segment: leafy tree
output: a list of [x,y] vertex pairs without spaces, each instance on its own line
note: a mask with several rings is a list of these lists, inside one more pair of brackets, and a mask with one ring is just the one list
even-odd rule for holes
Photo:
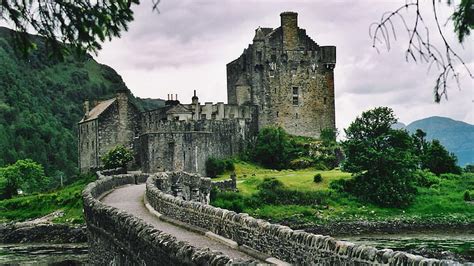
[[395,207],[405,207],[411,203],[416,192],[412,176],[416,168],[416,158],[414,154],[412,137],[405,131],[392,129],[391,125],[397,122],[392,110],[386,107],[379,107],[362,113],[345,131],[347,140],[342,143],[346,158],[343,168],[353,174],[353,179],[348,181],[344,185],[345,190],[365,200],[382,206]]
[[29,193],[43,191],[49,188],[50,180],[45,174],[42,166],[30,159],[23,160],[19,160],[14,164],[0,169],[0,182],[1,198],[10,198],[18,194],[18,190],[21,189],[25,193]]
[[112,149],[104,155],[101,159],[104,165],[105,170],[106,169],[112,169],[122,167],[127,167],[127,164],[133,160],[133,156],[131,151],[122,145],[118,145]]
[[441,174],[447,173],[460,174],[462,169],[456,164],[457,160],[456,156],[453,154],[448,152],[442,144],[437,140],[433,140],[428,146],[426,150],[422,155],[421,164],[422,169],[429,169],[433,173],[439,176]]
[[283,169],[287,167],[289,163],[295,156],[295,150],[294,145],[291,140],[288,134],[280,127],[266,127],[259,131],[253,153],[253,157],[255,161],[261,164],[266,167],[276,169]]

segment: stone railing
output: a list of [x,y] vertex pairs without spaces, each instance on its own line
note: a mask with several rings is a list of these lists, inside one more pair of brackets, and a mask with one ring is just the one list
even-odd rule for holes
[[289,263],[300,265],[329,264],[345,265],[364,264],[399,265],[457,265],[458,263],[452,261],[429,259],[403,252],[394,251],[390,249],[377,249],[373,247],[337,240],[331,237],[293,230],[288,227],[270,223],[260,219],[256,219],[244,213],[238,214],[232,211],[218,208],[195,201],[186,201],[161,191],[157,186],[157,175],[153,175],[146,181],[146,196],[149,204],[159,213],[187,224],[211,231],[216,234],[234,241],[240,246],[264,253]]
[[217,181],[212,181],[212,188],[216,188],[221,191],[237,191],[237,185],[236,178],[235,174],[232,174],[229,179]]
[[104,204],[98,199],[104,194],[120,186],[140,183],[144,181],[147,175],[141,174],[125,174],[107,177],[103,176],[98,180],[88,185],[83,192],[84,214],[88,230],[88,235],[90,258],[90,263],[94,265],[154,265],[158,263],[162,265],[221,265],[239,263],[245,263],[240,261],[236,261],[220,253],[194,247],[185,242],[179,241],[173,236],[162,232],[144,221],[116,208]]

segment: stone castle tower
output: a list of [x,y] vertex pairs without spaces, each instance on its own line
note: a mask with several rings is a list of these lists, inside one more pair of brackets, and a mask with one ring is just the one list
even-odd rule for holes
[[307,35],[305,30],[298,27],[297,13],[284,11],[281,15],[281,26],[275,29],[269,28],[257,28],[252,42],[239,58],[227,64],[227,81],[228,103],[239,105],[255,105],[258,109],[258,124],[259,128],[269,125],[277,125],[282,127],[289,133],[295,135],[318,137],[322,129],[335,129],[334,69],[336,60],[336,46],[320,46]]

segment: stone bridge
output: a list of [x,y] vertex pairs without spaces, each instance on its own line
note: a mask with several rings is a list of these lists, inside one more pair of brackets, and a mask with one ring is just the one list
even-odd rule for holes
[[[84,203],[84,213],[88,229],[91,264],[128,265],[266,265],[270,264],[323,265],[460,265],[453,261],[430,259],[402,252],[365,246],[337,240],[329,236],[317,235],[300,231],[254,218],[244,213],[240,214],[208,205],[210,192],[212,184],[210,179],[182,172],[168,172],[152,174],[131,173],[108,176],[99,175],[99,179],[87,186],[83,193]],[[213,185],[223,189],[235,187],[235,179]]]

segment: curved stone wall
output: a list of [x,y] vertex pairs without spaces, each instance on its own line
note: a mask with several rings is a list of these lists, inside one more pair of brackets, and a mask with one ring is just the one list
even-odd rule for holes
[[160,189],[158,180],[163,173],[159,173],[148,178],[146,185],[146,194],[148,202],[157,212],[185,223],[205,229],[236,242],[241,246],[245,246],[287,262],[300,265],[328,264],[349,265],[358,264],[407,265],[455,265],[459,263],[451,261],[443,261],[421,257],[403,252],[399,252],[388,249],[378,249],[371,247],[338,240],[328,236],[317,235],[301,231],[296,231],[284,226],[269,223],[263,220],[253,218],[247,214],[241,214],[193,201],[186,201],[165,193]]
[[146,175],[140,174],[126,174],[107,177],[103,176],[98,180],[88,185],[83,192],[84,208],[84,213],[88,231],[88,235],[90,255],[90,263],[94,265],[220,265],[240,263],[220,253],[194,247],[185,242],[179,241],[173,236],[162,232],[138,218],[110,206],[104,204],[98,199],[105,193],[123,185],[134,184],[144,181]]

